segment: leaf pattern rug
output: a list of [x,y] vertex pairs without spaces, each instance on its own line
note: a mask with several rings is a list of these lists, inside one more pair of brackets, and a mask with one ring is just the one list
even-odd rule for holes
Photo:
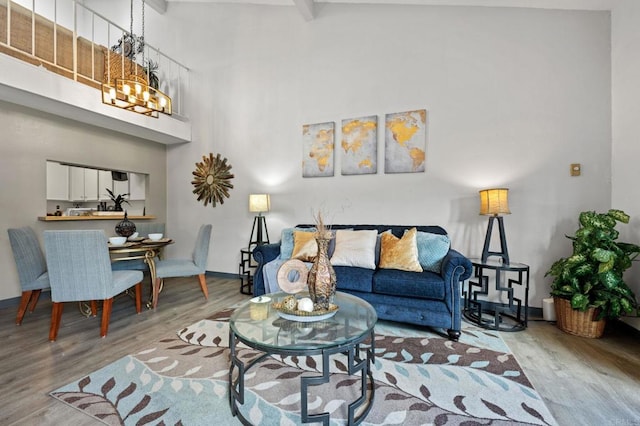
[[[438,334],[419,328],[381,321],[376,327],[374,378],[375,396],[373,407],[362,425],[556,425],[555,421],[498,333],[465,325],[460,342],[453,342]],[[230,414],[228,388],[229,355],[228,342],[228,319],[233,309],[227,309],[183,329],[165,338],[50,393],[55,398],[109,425],[235,425],[241,422]],[[240,411],[255,425],[300,425],[300,375],[317,375],[322,358],[314,356],[293,357],[271,356],[249,370],[245,377],[245,402]],[[347,376],[345,358],[335,354],[331,359],[331,382],[310,388],[309,412],[331,412],[331,425],[346,424],[346,407],[359,393],[359,377]],[[261,353],[239,345],[238,354],[245,362]]]

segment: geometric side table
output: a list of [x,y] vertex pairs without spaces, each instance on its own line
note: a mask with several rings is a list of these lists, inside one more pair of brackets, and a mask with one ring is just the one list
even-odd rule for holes
[[252,289],[253,283],[252,268],[258,265],[253,264],[252,259],[252,252],[251,248],[244,248],[240,250],[241,256],[239,266],[240,289],[240,293],[248,295],[253,295]]
[[[480,259],[470,259],[474,269],[474,276],[468,280],[468,286],[465,292],[463,288],[464,303],[463,316],[469,321],[483,328],[504,331],[521,331],[527,327],[528,315],[529,273],[529,266],[525,264],[512,262],[507,264],[497,260],[489,259],[485,262]],[[506,295],[507,303],[493,303],[485,300],[488,295],[492,279],[495,285],[494,289],[499,292],[500,296]]]

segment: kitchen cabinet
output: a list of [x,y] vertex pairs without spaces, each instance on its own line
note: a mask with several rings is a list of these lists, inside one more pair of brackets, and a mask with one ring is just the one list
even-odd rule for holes
[[[101,201],[110,201],[111,197],[105,189],[111,190],[115,195],[130,194],[125,197],[127,200],[144,201],[146,197],[147,174],[130,172],[117,172],[85,166],[64,164],[56,161],[46,161],[46,192],[47,200],[58,201],[70,201],[74,203],[91,203]],[[114,176],[122,178],[127,180],[114,180]]]
[[69,200],[69,167],[56,162],[46,161],[46,186],[47,200]]
[[69,201],[98,201],[98,170],[72,166],[69,166]]
[[146,190],[146,174],[136,173],[129,173],[129,200],[145,200]]
[[106,189],[113,190],[113,184],[112,175],[111,171],[103,170],[98,170],[98,195],[99,201],[107,201],[111,199]]

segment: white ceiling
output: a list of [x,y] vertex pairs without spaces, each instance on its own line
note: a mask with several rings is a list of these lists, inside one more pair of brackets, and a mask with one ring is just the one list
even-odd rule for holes
[[[312,0],[311,3],[340,3],[363,4],[396,4],[429,5],[470,6],[507,7],[520,7],[554,9],[597,10],[611,10],[613,4],[617,0]],[[293,6],[299,0],[163,0],[167,3],[208,3],[251,4],[287,6]]]
[[468,6],[489,7],[507,7],[530,8],[557,9],[580,10],[611,10],[618,0],[146,0],[147,4],[160,13],[165,13],[168,3],[209,3],[250,4],[280,6],[295,6],[306,21],[312,21],[315,17],[315,3],[381,4],[410,5]]

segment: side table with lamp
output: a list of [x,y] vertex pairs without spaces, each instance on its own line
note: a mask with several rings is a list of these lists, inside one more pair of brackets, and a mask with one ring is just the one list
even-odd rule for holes
[[[529,266],[522,263],[510,262],[506,241],[502,214],[511,214],[508,204],[508,189],[502,188],[480,190],[480,214],[490,216],[481,259],[470,259],[474,268],[473,278],[468,281],[467,291],[463,291],[464,301],[463,315],[469,321],[483,328],[505,331],[519,331],[526,328],[528,319]],[[485,300],[489,293],[489,281],[494,278],[495,289],[501,295],[507,295],[507,303],[498,304]],[[498,220],[498,229],[500,241],[500,251],[491,251],[490,246],[493,230],[493,223]],[[523,293],[515,290],[519,287],[524,289],[524,296],[517,297],[516,293]],[[496,256],[499,259],[489,259]],[[487,275],[488,270],[493,273]]]
[[252,252],[256,246],[270,243],[265,218],[261,213],[270,211],[270,198],[269,194],[249,194],[249,212],[258,213],[254,218],[252,230],[249,243],[247,247],[240,250],[239,276],[240,280],[240,293],[249,295],[252,294],[253,278],[253,268],[258,265],[253,263]]

